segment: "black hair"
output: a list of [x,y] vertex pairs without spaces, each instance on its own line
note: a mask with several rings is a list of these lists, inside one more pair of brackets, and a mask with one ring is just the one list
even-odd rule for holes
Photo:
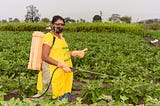
[[53,24],[58,20],[60,19],[61,21],[62,19],[65,25],[65,20],[63,19],[64,18],[58,15],[54,16],[53,16],[52,20],[52,24]]

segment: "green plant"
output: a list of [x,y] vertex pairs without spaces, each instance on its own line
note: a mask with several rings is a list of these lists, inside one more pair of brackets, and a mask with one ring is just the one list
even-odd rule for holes
[[86,81],[87,83],[84,88],[82,88],[81,92],[81,96],[83,99],[88,101],[89,102],[93,103],[97,101],[102,94],[105,94],[106,89],[105,88],[103,84],[103,81],[101,80],[96,80],[94,81]]

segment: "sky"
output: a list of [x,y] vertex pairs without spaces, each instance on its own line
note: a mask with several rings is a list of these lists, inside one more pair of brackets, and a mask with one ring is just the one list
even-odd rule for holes
[[132,22],[136,22],[141,20],[159,18],[160,20],[160,0],[0,0],[0,8],[1,6],[0,13],[0,20],[12,18],[12,19],[17,18],[23,21],[27,12],[27,11],[26,7],[30,5],[34,5],[39,11],[41,18],[47,17],[51,20],[54,15],[60,15],[65,18],[68,17],[72,19],[78,20],[81,18],[86,20],[87,21],[91,22],[95,14],[96,15],[100,15],[100,11],[102,11],[102,17],[103,21],[108,21],[109,17],[113,14],[118,14],[121,16],[128,16],[132,17]]

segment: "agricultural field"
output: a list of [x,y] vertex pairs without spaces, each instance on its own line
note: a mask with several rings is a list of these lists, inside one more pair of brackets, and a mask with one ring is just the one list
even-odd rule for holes
[[[81,49],[88,48],[85,57],[81,59],[77,57],[73,57],[72,59],[74,67],[83,70],[78,70],[74,72],[74,80],[72,96],[73,98],[73,102],[69,104],[71,106],[89,106],[87,105],[95,106],[99,105],[110,106],[145,106],[143,105],[150,106],[160,106],[160,58],[160,49],[158,46],[154,46],[150,45],[150,41],[144,39],[144,35],[137,30],[138,33],[127,33],[130,32],[126,29],[127,32],[113,31],[99,31],[101,32],[93,31],[71,31],[71,27],[69,31],[65,31],[63,34],[67,41],[71,50],[77,50]],[[0,105],[15,106],[19,105],[28,106],[33,106],[37,105],[44,106],[53,106],[54,103],[57,106],[63,106],[68,105],[65,101],[57,101],[53,100],[49,97],[43,100],[28,100],[27,98],[35,94],[36,93],[37,71],[32,71],[27,69],[29,57],[30,50],[31,38],[33,31],[0,31],[0,97]],[[20,99],[15,99],[13,98],[9,100],[9,96],[13,96]],[[97,73],[101,74],[97,74],[89,73],[88,71]],[[83,30],[86,28],[81,27]]]

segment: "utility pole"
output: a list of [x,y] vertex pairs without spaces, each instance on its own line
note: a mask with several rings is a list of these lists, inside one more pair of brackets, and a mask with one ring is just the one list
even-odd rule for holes
[[100,15],[102,18],[102,11],[100,11]]
[[100,11],[100,16],[103,22],[102,15],[102,11]]

